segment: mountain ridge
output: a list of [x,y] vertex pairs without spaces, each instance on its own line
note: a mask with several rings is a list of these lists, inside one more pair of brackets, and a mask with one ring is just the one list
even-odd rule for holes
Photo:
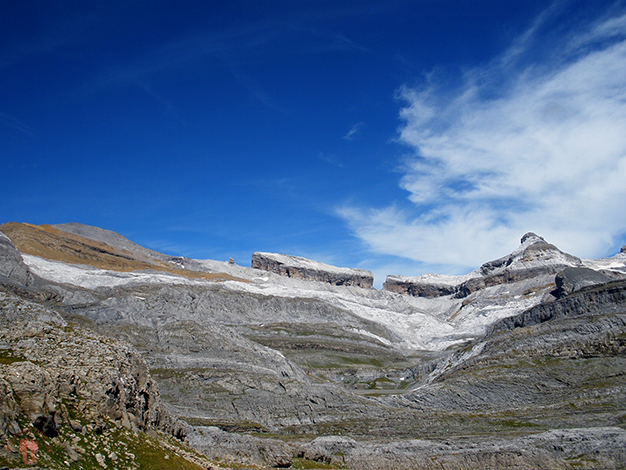
[[[43,225],[21,224],[10,222],[0,226],[0,230],[12,239],[19,250],[23,253],[72,264],[84,264],[97,268],[124,272],[153,269],[192,278],[223,279],[234,279],[227,274],[201,272],[185,270],[171,261],[175,258],[143,248],[114,232],[80,224]],[[107,235],[98,237],[98,231]],[[108,244],[113,241],[114,245]]]
[[[210,459],[221,459],[221,464],[249,468],[302,466],[386,469],[475,468],[622,468],[626,463],[622,445],[626,440],[626,408],[623,404],[626,324],[624,298],[626,290],[626,256],[622,253],[606,259],[584,260],[563,253],[535,234],[527,234],[513,254],[482,264],[470,278],[444,278],[449,286],[466,286],[442,295],[414,295],[286,276],[274,272],[217,261],[164,257],[161,261],[177,263],[173,270],[114,271],[21,253],[0,235],[0,282],[15,295],[36,294],[66,322],[135,349],[145,363],[170,414],[186,422],[185,441]],[[67,240],[54,241],[66,251],[85,248],[85,233],[111,241],[105,251],[127,249],[125,256],[150,255],[114,233],[72,224]],[[192,268],[198,272],[222,270],[234,279],[179,276]],[[50,231],[27,228],[32,237],[46,237]],[[438,276],[420,277],[424,286]],[[32,301],[25,308],[40,316]],[[478,279],[483,283],[467,286],[467,281]]]

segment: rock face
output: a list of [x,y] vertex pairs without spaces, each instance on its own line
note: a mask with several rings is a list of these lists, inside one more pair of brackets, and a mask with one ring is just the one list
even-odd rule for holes
[[[55,312],[7,292],[0,292],[0,301],[3,305],[0,320],[0,341],[4,356],[17,359],[4,366],[3,374],[10,396],[16,397],[15,403],[9,407],[22,413],[36,426],[47,427],[52,438],[61,415],[68,412],[57,408],[57,404],[65,399],[79,397],[85,407],[85,412],[95,420],[105,416],[119,421],[121,425],[138,430],[165,429],[181,434],[183,427],[171,418],[160,402],[158,388],[150,376],[145,362],[129,346],[117,343],[75,327],[71,327]],[[19,424],[14,419],[0,423],[0,430],[5,433],[18,428]]]
[[[533,233],[525,235],[519,249],[464,276],[422,276],[397,289],[413,295],[343,286],[363,286],[350,276],[372,275],[282,255],[255,253],[256,269],[218,262],[180,259],[180,269],[229,273],[241,281],[217,282],[152,271],[119,272],[73,265],[23,254],[24,265],[10,243],[4,243],[4,290],[0,290],[0,428],[14,448],[18,431],[65,442],[70,458],[78,452],[67,438],[68,428],[140,432],[161,429],[178,436],[209,457],[238,468],[266,467],[375,469],[508,468],[626,468],[624,357],[626,353],[626,257],[622,254],[593,263],[566,254]],[[71,237],[88,236],[133,254],[142,251],[109,232],[70,225]],[[55,296],[25,298],[7,276],[18,266],[35,280],[23,292],[51,292]],[[87,244],[65,243],[57,231],[52,249],[62,247],[66,256],[77,257]],[[97,451],[91,467],[138,468],[134,465],[113,463],[108,453]],[[180,426],[161,405],[189,424]],[[0,444],[0,467],[8,449]],[[49,468],[68,468],[62,461]]]
[[566,268],[555,276],[555,281],[557,289],[556,292],[558,298],[570,294],[583,288],[606,283],[611,281],[612,279],[606,275],[589,268]]
[[[67,322],[57,311],[46,305],[52,300],[54,304],[59,298],[36,294],[43,281],[29,282],[34,279],[14,246],[0,234],[0,402],[0,460],[3,464],[22,459],[16,448],[28,454],[29,461],[50,468],[66,468],[69,462],[79,461],[90,469],[93,464],[104,466],[115,461],[124,468],[136,466],[132,454],[118,456],[120,442],[137,444],[136,433],[162,431],[179,439],[185,439],[187,426],[169,413],[162,403],[157,385],[151,377],[146,363],[132,347]],[[103,454],[89,453],[97,444],[110,451]],[[115,444],[110,438],[113,431],[120,440]]]
[[[12,462],[13,454],[4,450],[17,448],[17,443],[39,443],[38,463],[47,468],[63,468],[65,462],[79,461],[90,469],[94,462],[104,467],[105,460],[115,468],[129,468],[136,456],[132,454],[114,454],[121,451],[120,441],[134,443],[137,433],[154,433],[158,430],[182,440],[186,435],[186,425],[172,416],[162,404],[157,384],[152,379],[145,361],[130,346],[67,323],[57,312],[40,304],[0,288],[0,440],[4,447],[0,451],[0,462]],[[109,451],[99,454],[91,451],[96,445]],[[112,440],[112,434],[118,436],[116,441]]]
[[[511,316],[496,323],[491,327],[491,333],[506,330],[530,326],[567,317],[571,318],[580,315],[622,315],[626,310],[626,281],[614,281],[604,284],[592,284],[598,288],[591,288],[573,292],[553,302],[541,303],[517,315]],[[618,334],[616,329],[612,334]],[[587,283],[584,287],[590,287]]]
[[[626,431],[618,427],[551,431],[530,436],[479,442],[453,438],[449,438],[442,442],[427,440],[398,441],[387,443],[361,443],[345,437],[318,438],[305,448],[304,454],[314,460],[347,468],[385,470],[437,470],[441,469],[472,470],[479,468],[528,470],[539,469],[565,470],[573,468],[596,469],[618,469],[624,460],[624,453],[619,447],[626,445]],[[605,446],[608,440],[616,445]]]
[[578,258],[563,252],[553,245],[548,243],[541,237],[531,232],[523,236],[521,240],[521,246],[509,255],[483,264],[479,269],[464,276],[450,276],[430,275],[408,278],[400,276],[388,276],[383,288],[390,291],[420,297],[433,298],[442,296],[453,295],[458,298],[464,298],[476,291],[497,285],[509,284],[547,274],[555,274],[568,267],[583,267],[582,261]]
[[373,273],[367,270],[337,267],[295,256],[279,254],[257,252],[252,255],[252,268],[260,269],[278,274],[283,276],[297,279],[318,281],[327,283],[338,286],[354,286],[368,288],[373,287]]
[[20,254],[11,240],[0,231],[0,281],[4,280],[11,283],[26,287],[32,283],[33,277],[24,263]]
[[447,276],[431,274],[427,274],[419,277],[407,277],[395,275],[388,275],[383,285],[383,289],[390,292],[409,295],[417,297],[434,298],[457,294],[459,291],[459,286],[461,282],[457,276]]

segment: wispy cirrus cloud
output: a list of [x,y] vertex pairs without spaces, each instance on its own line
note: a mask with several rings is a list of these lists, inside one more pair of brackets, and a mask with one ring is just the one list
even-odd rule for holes
[[0,111],[0,121],[1,127],[6,127],[12,131],[16,131],[20,134],[24,135],[24,134],[31,137],[35,135],[35,131],[31,127],[14,117]]
[[346,140],[350,141],[355,139],[363,127],[365,123],[363,122],[357,122],[357,123],[353,125],[350,129],[343,137],[344,140]]
[[626,213],[623,208],[626,195],[626,14],[616,15],[591,23],[559,40],[551,37],[553,54],[539,60],[529,60],[540,41],[535,39],[550,9],[496,61],[465,73],[462,87],[452,93],[432,82],[420,88],[402,87],[398,96],[405,104],[400,113],[402,121],[398,139],[413,151],[404,164],[400,186],[407,191],[410,204],[379,209],[345,206],[337,210],[356,234],[375,252],[409,258],[426,264],[447,265],[450,270],[460,272],[505,253],[516,245],[520,236],[529,231],[535,231],[560,247],[580,256],[598,256],[626,240]]

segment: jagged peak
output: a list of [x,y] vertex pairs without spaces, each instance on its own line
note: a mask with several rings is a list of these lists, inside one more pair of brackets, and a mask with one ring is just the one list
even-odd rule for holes
[[562,251],[554,245],[549,243],[542,237],[532,232],[527,232],[521,239],[521,245],[510,254],[498,259],[484,263],[479,270],[482,275],[490,275],[495,274],[504,270],[519,269],[526,269],[544,266],[558,265],[569,266],[578,266],[582,265],[582,261],[578,258]]
[[446,276],[431,274],[425,274],[416,277],[388,276],[383,288],[391,291],[426,297],[435,297],[452,294],[459,295],[467,295],[471,292],[499,282],[506,283],[513,282],[542,274],[555,273],[567,267],[583,267],[583,260],[562,251],[555,246],[549,243],[542,237],[532,232],[528,232],[521,239],[521,245],[511,253],[505,256],[485,263],[475,270],[463,276]]
[[529,240],[534,243],[534,242],[538,242],[542,241],[545,242],[544,238],[532,232],[528,232],[521,238],[520,243],[523,244]]

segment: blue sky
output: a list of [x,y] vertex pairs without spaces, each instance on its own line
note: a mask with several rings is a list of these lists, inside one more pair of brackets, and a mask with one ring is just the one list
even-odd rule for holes
[[524,232],[534,231],[570,253],[588,258],[615,254],[626,241],[626,11],[624,2],[496,0],[331,1],[281,0],[183,2],[114,0],[105,2],[63,1],[0,2],[0,177],[0,222],[58,223],[79,222],[114,230],[145,246],[171,254],[223,260],[233,256],[238,264],[247,265],[254,250],[300,255],[333,264],[374,270],[379,285],[387,274],[417,275],[425,272],[464,273],[515,248]]

